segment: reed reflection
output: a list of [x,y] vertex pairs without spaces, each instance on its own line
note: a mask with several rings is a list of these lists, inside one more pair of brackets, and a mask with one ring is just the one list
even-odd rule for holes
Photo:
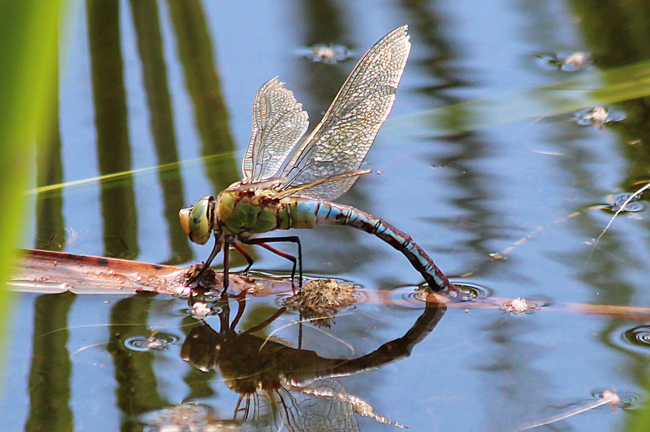
[[38,296],[34,305],[34,312],[31,365],[29,376],[29,395],[30,403],[29,416],[23,430],[28,432],[43,431],[61,432],[73,430],[74,421],[71,406],[71,385],[72,365],[68,348],[69,337],[68,320],[71,308],[77,296],[69,292],[58,294]]
[[175,127],[166,66],[163,53],[163,43],[160,24],[158,3],[154,0],[131,0],[130,3],[134,26],[137,36],[138,53],[142,64],[144,88],[147,96],[147,105],[150,116],[150,126],[159,165],[158,176],[162,191],[162,198],[164,202],[164,215],[167,222],[168,235],[172,256],[163,263],[170,265],[188,261],[192,258],[193,254],[186,236],[177,222],[177,210],[186,204],[184,196],[180,170]]
[[[118,172],[126,173],[131,170],[131,152],[128,127],[128,117],[124,79],[124,64],[121,51],[119,2],[115,0],[87,0],[86,4],[92,75],[93,101],[94,102],[98,160],[100,174],[105,175]],[[135,206],[134,184],[132,175],[127,173],[120,182],[102,181],[101,199],[104,245],[104,256],[133,259],[139,255],[137,240],[137,214]]]

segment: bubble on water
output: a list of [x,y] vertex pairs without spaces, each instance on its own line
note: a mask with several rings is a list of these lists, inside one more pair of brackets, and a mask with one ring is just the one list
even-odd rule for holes
[[169,334],[158,333],[147,336],[134,336],[126,339],[124,343],[127,348],[134,351],[143,352],[147,352],[153,350],[165,350],[172,344],[177,341],[177,338]]

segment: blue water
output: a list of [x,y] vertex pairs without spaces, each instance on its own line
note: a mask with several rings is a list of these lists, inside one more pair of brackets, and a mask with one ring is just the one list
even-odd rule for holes
[[[469,102],[495,97],[521,104],[521,112],[559,112],[561,107],[521,92],[648,60],[626,17],[575,2],[368,2],[242,2],[207,1],[186,3],[187,42],[182,41],[173,23],[178,15],[167,2],[157,3],[177,157],[184,205],[191,205],[204,196],[218,193],[214,185],[234,181],[250,135],[252,101],[258,87],[276,75],[307,109],[314,127],[359,57],[388,31],[407,23],[413,46],[393,111],[363,165],[383,174],[365,176],[340,201],[385,219],[411,236],[453,281],[483,286],[495,298],[541,298],[553,304],[536,312],[519,316],[493,309],[449,309],[433,332],[413,349],[412,357],[340,380],[346,390],[373,405],[377,413],[417,430],[509,431],[594,400],[592,394],[612,387],[633,402],[631,408],[613,412],[604,406],[538,430],[604,431],[625,430],[632,410],[648,397],[642,387],[650,347],[634,346],[621,335],[645,322],[569,311],[567,303],[645,307],[650,301],[647,291],[647,211],[619,215],[603,238],[593,244],[613,215],[601,207],[615,203],[611,195],[640,189],[647,177],[643,102],[633,100],[615,106],[629,117],[600,129],[576,125],[571,113],[484,124]],[[219,373],[201,373],[180,358],[180,348],[192,319],[183,317],[184,300],[158,297],[129,309],[125,296],[79,296],[73,299],[69,310],[51,312],[67,325],[69,339],[56,345],[68,351],[70,374],[69,393],[54,398],[69,408],[69,417],[58,430],[143,430],[124,405],[120,377],[146,380],[133,387],[133,407],[172,405],[188,400],[212,406],[222,419],[231,415],[238,396],[226,388]],[[134,216],[126,216],[135,226],[135,236],[114,254],[142,261],[190,265],[206,258],[211,248],[172,239],[171,220],[165,217],[164,189],[155,167],[159,166],[133,16],[133,1],[119,4],[119,47],[123,62],[127,133],[133,173]],[[96,113],[86,2],[75,2],[61,50],[59,108],[64,183],[99,177]],[[342,278],[371,290],[403,289],[423,282],[404,257],[371,235],[340,227],[321,227],[300,233],[307,275]],[[5,358],[0,430],[31,430],[27,420],[47,404],[35,396],[47,392],[46,379],[30,384],[29,377],[38,366],[33,362],[35,321],[38,295],[17,295],[9,354]],[[356,357],[404,334],[422,313],[422,306],[359,305],[350,316],[338,319],[330,334],[356,348],[354,355],[318,333],[306,333],[305,348],[325,354]],[[93,180],[62,190],[65,251],[91,255],[107,255],[100,183]],[[166,350],[138,354],[120,346],[124,358],[106,351],[116,320],[111,314],[132,315],[139,332],[163,330],[179,339]],[[569,54],[578,51],[593,53],[594,64],[574,73],[543,68],[535,53]],[[315,63],[297,53],[317,43],[344,44],[354,53],[352,59],[335,64]],[[189,76],[201,76],[197,64],[185,59],[199,46],[210,51],[212,72],[196,79],[205,99],[193,98]],[[287,274],[289,262],[262,250],[256,254],[255,269]],[[216,160],[200,161],[206,142],[217,148],[221,120],[233,146]],[[620,32],[592,36],[609,14]],[[361,430],[396,429],[359,416]],[[218,119],[207,106],[216,98],[222,100],[227,116]],[[24,247],[39,246],[35,221],[28,229]],[[635,25],[650,28],[650,17],[639,10]],[[149,355],[144,373],[136,364]],[[493,259],[491,253],[506,253],[506,260]],[[107,187],[122,188],[118,179]],[[218,329],[216,316],[207,321]]]

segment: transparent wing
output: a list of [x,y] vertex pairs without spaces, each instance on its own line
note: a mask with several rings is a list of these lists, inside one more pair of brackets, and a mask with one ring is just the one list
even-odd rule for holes
[[[360,431],[352,405],[332,398],[304,392],[302,388],[297,391],[281,388],[275,395],[279,403],[278,410],[284,426],[291,432],[306,432],[317,431],[340,432],[351,432]],[[317,388],[327,388],[328,394],[335,392],[341,384],[332,380],[324,380],[327,382],[316,384]]]
[[[373,46],[358,63],[329,108],[323,119],[290,160],[282,172],[281,177],[289,178],[284,189],[292,189],[315,181],[322,178],[355,171],[359,168],[370,148],[378,131],[392,108],[396,93],[410,50],[409,37],[406,32],[408,27],[402,26],[392,31]],[[355,181],[349,182],[350,178],[344,178],[337,182],[329,182],[328,186],[308,195],[313,198],[332,200],[345,193]],[[308,189],[297,194],[307,197]]]
[[253,107],[253,124],[251,138],[242,163],[243,178],[248,182],[258,182],[266,180],[275,176],[300,138],[304,135],[308,127],[308,113],[302,110],[302,105],[296,101],[292,92],[284,88],[282,83],[276,77],[265,83],[258,91],[255,97]]
[[408,428],[397,422],[390,420],[383,416],[376,414],[373,407],[368,403],[360,398],[349,393],[346,390],[338,381],[331,379],[325,379],[301,390],[303,394],[324,399],[330,400],[333,406],[345,407],[338,410],[342,413],[355,413],[366,417],[370,417],[381,423],[388,424],[404,429]]
[[[324,197],[332,196],[338,193],[341,188],[349,189],[357,180],[361,176],[373,172],[369,170],[359,170],[327,177],[318,177],[314,174],[315,180],[312,182],[303,184],[293,188],[283,190],[274,195],[274,199],[279,199],[293,195],[298,195],[302,197],[314,199],[326,199]],[[310,171],[311,174],[317,173],[317,171]]]
[[254,412],[251,419],[245,419],[244,422],[249,421],[255,426],[255,430],[262,432],[275,432],[279,430],[275,420],[276,416],[274,406],[276,401],[271,399],[273,395],[268,394],[260,389],[253,395],[254,407]]

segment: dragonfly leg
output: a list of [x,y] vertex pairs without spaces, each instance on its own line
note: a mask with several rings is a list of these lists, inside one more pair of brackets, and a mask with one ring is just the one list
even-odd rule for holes
[[247,262],[247,266],[243,271],[244,275],[245,274],[249,271],[252,266],[254,262],[254,261],[251,256],[247,253],[245,249],[244,249],[236,243],[233,243],[233,245],[238,252],[245,258]]
[[[282,257],[291,261],[293,265],[291,277],[293,282],[295,277],[296,269],[296,265],[298,266],[299,274],[299,287],[302,287],[303,272],[302,259],[302,249],[300,240],[298,236],[288,236],[284,237],[275,237],[257,238],[242,240],[242,243],[252,245],[258,245]],[[265,244],[274,242],[292,242],[297,244],[298,252],[298,261],[295,256],[280,251],[267,244]]]
[[191,282],[198,281],[203,274],[210,266],[212,262],[221,249],[224,244],[216,238],[214,246],[208,258],[205,262],[203,267],[197,275],[193,278]]
[[224,259],[223,280],[223,284],[224,290],[222,294],[226,293],[229,285],[229,261],[230,247],[230,243],[225,241],[224,246]]

